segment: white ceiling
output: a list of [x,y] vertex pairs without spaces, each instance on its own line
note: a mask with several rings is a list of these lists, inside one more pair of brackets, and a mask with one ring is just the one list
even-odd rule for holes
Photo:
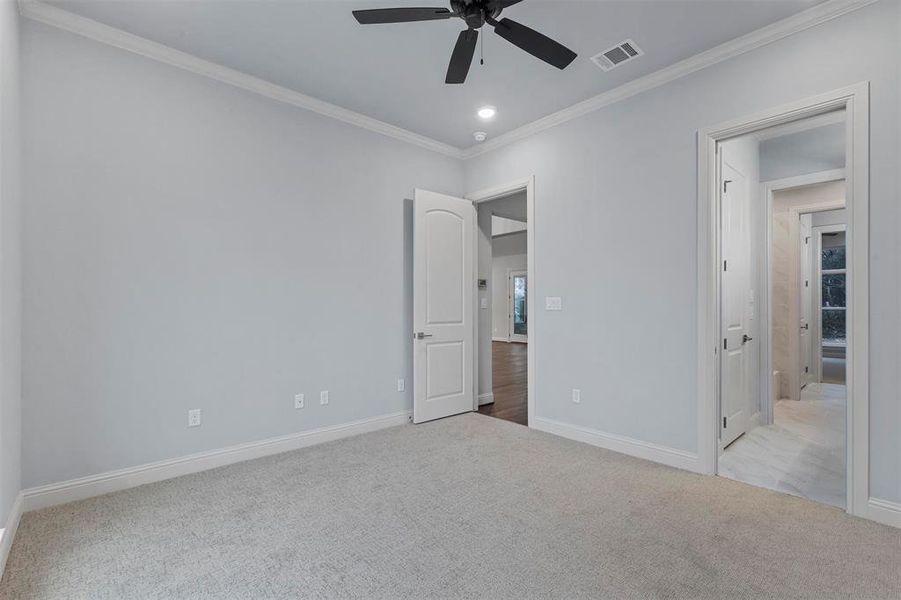
[[[485,65],[480,67],[477,55],[465,85],[444,85],[444,75],[456,37],[464,24],[458,19],[420,23],[360,26],[351,16],[352,9],[400,6],[449,6],[444,0],[52,0],[55,6],[451,145],[464,148],[474,145],[473,131],[488,131],[489,139],[820,3],[816,0],[528,0],[506,10],[504,15],[553,37],[580,55],[565,72],[546,65],[498,37],[488,26],[483,30]],[[644,56],[605,74],[588,57],[630,37],[645,51]],[[491,123],[483,123],[474,113],[483,104],[497,105],[499,113]]]

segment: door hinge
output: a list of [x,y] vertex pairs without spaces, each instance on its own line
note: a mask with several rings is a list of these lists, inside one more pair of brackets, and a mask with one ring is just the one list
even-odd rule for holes
[[807,280],[805,280],[805,287],[809,287],[809,281]]
[[723,271],[727,271],[727,262],[725,259],[723,262]]
[[727,417],[723,417],[723,428],[726,429],[727,427]]
[[727,191],[727,185],[730,183],[732,183],[732,180],[724,180],[723,183],[723,192],[726,193]]
[[809,373],[809,366],[805,366],[805,373]]
[[727,349],[727,338],[724,338],[723,343],[723,349]]

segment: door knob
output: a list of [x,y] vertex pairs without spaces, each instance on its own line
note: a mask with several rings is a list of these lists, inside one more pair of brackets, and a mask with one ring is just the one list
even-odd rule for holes
[[427,334],[423,332],[418,332],[414,334],[415,339],[420,339],[420,340],[428,337],[432,337],[432,334]]
[[753,340],[753,337],[748,336],[747,334],[743,334],[742,343],[743,344]]

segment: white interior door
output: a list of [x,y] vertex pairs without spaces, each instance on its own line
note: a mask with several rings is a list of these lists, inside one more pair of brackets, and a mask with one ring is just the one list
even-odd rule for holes
[[811,238],[812,232],[812,215],[808,213],[800,215],[799,234],[800,256],[800,277],[798,283],[800,287],[800,321],[799,325],[800,339],[800,375],[799,380],[802,390],[811,380],[812,368],[811,364],[813,352],[812,345],[813,337],[810,330],[812,315],[812,288],[813,246]]
[[414,334],[414,390],[413,421],[419,423],[473,410],[473,296],[474,292],[473,265],[475,211],[472,203],[466,200],[417,189],[414,198],[413,314]]
[[721,446],[725,447],[746,431],[750,406],[749,344],[747,307],[751,291],[750,267],[749,193],[747,178],[723,160],[722,165],[721,203],[722,267],[721,331],[724,339],[721,356],[720,398],[721,402]]
[[528,341],[528,289],[527,272],[523,270],[515,270],[510,272],[508,285],[509,289],[508,301],[509,305],[509,323],[510,341],[524,343]]

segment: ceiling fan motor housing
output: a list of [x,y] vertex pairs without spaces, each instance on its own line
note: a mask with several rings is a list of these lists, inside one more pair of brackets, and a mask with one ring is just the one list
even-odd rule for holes
[[502,10],[493,6],[491,0],[451,0],[451,7],[454,14],[462,18],[470,29],[480,29],[485,23],[487,18],[496,18]]

